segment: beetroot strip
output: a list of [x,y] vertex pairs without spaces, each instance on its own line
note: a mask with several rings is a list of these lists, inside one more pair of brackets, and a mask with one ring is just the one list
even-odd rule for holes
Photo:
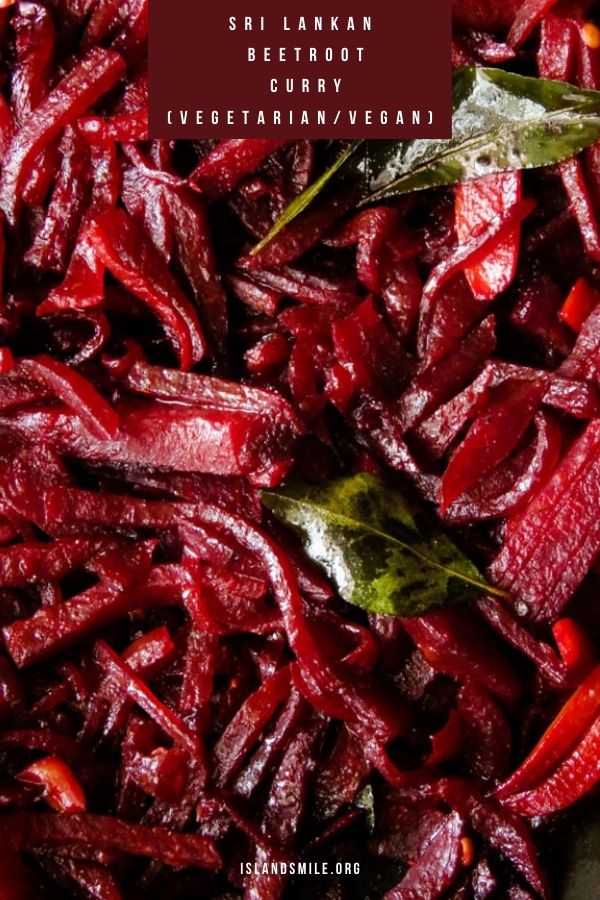
[[0,206],[10,223],[14,225],[20,196],[27,173],[27,169],[36,157],[66,125],[73,123],[80,114],[84,112],[117,83],[124,73],[124,63],[117,53],[101,49],[93,49],[63,80],[31,114],[12,140],[0,177]]

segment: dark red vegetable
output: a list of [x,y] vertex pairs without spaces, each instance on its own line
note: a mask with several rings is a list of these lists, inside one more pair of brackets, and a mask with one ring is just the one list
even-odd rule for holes
[[452,813],[433,834],[430,842],[424,852],[414,863],[401,883],[385,895],[385,900],[412,900],[417,897],[440,897],[448,890],[459,873],[462,859],[461,837],[463,833],[463,822],[457,813]]
[[0,825],[5,842],[19,850],[39,848],[80,847],[89,853],[93,848],[110,853],[118,852],[155,858],[175,866],[198,865],[210,869],[219,867],[220,861],[212,841],[202,836],[178,834],[159,826],[139,825],[114,818],[85,813],[62,816],[47,814],[15,813],[1,816]]
[[85,143],[72,128],[67,128],[60,144],[61,160],[60,169],[53,190],[44,221],[25,257],[26,261],[38,269],[62,272],[66,269],[69,254],[72,250],[84,211],[87,188],[87,157]]
[[508,34],[507,40],[513,47],[517,47],[524,42],[541,19],[554,5],[557,0],[525,0],[517,11]]
[[23,587],[38,582],[58,581],[70,573],[84,567],[97,556],[114,548],[116,544],[114,540],[102,537],[95,539],[59,539],[48,545],[37,542],[25,542],[0,549],[0,585],[8,587]]
[[517,513],[508,523],[506,537],[501,551],[492,564],[490,571],[495,581],[513,593],[524,606],[524,613],[534,619],[552,620],[558,615],[582,579],[600,550],[600,521],[598,517],[600,498],[596,499],[598,480],[598,448],[599,432],[597,422],[592,422],[574,444],[547,484],[542,487],[522,513]]
[[[517,171],[492,176],[456,186],[456,228],[459,241],[464,242],[488,224],[490,220],[505,213],[515,204],[521,200],[521,173]],[[496,239],[496,243],[476,266],[467,268],[465,272],[474,295],[480,299],[493,299],[510,285],[516,271],[519,248],[520,226],[516,225],[509,234],[500,239]]]
[[90,233],[91,248],[100,262],[134,294],[147,304],[162,322],[177,352],[182,369],[188,369],[203,357],[206,347],[203,335],[192,305],[148,242],[145,236],[121,210],[111,210],[104,213],[93,223]]
[[[4,639],[11,655],[19,666],[27,665],[49,655],[54,654],[85,636],[93,633],[103,626],[134,610],[139,599],[135,595],[123,591],[122,585],[105,586],[100,584],[62,603],[40,608],[31,618],[19,620],[4,628]],[[149,568],[150,563],[148,559],[135,561],[141,575],[145,568]]]
[[253,173],[264,159],[273,153],[284,142],[277,140],[254,140],[241,139],[235,140],[223,141],[203,159],[191,175],[191,180],[199,183],[207,193],[216,196],[230,191],[243,176]]
[[[0,12],[0,209],[0,753],[0,894],[8,898],[233,897],[280,900],[297,895],[296,882],[274,864],[326,859],[361,863],[361,881],[334,871],[309,883],[316,898],[352,896],[457,900],[498,896],[522,900],[550,895],[536,854],[554,851],[542,818],[575,803],[598,783],[597,581],[600,552],[600,308],[597,264],[600,157],[597,146],[551,170],[506,173],[359,207],[354,189],[332,182],[330,197],[303,213],[257,254],[250,252],[285,207],[318,176],[340,147],[304,140],[163,141],[148,136],[147,0],[54,0],[16,3]],[[439,607],[417,618],[369,615],[345,603],[287,530],[261,504],[259,489],[293,478],[313,483],[361,471],[375,473],[423,507],[419,528],[436,521],[508,596]],[[457,64],[494,65],[600,88],[600,42],[594,9],[583,1],[454,0],[453,58]],[[395,867],[381,890],[368,879],[385,861]]]
[[257,691],[248,698],[223,733],[214,750],[219,782],[223,784],[240,769],[245,754],[254,743],[279,705],[288,693],[290,676],[289,667],[279,670],[263,683]]
[[[474,421],[463,441],[451,457],[442,480],[441,510],[443,511],[468,488],[472,486],[484,475],[490,472],[506,458],[517,444],[533,417],[545,391],[544,383],[534,381],[519,383],[508,381],[499,387],[486,407]],[[474,458],[478,462],[473,465]]]
[[95,391],[91,384],[70,367],[46,355],[21,361],[19,365],[20,372],[42,382],[68,406],[72,408],[85,426],[99,439],[110,439],[116,436],[119,425],[118,416],[102,396]]
[[17,131],[11,143],[3,165],[0,181],[0,205],[10,223],[14,224],[21,194],[27,174],[27,168],[65,126],[71,124],[119,81],[125,71],[122,58],[113,51],[93,48],[35,109],[21,129]]
[[447,610],[432,613],[420,618],[403,620],[404,626],[430,664],[436,669],[465,683],[473,679],[492,693],[510,703],[518,698],[519,686],[506,661],[495,645],[491,637],[476,620],[467,617],[463,611]]
[[580,160],[576,158],[560,164],[561,174],[571,207],[577,221],[586,250],[590,258],[596,261],[600,260],[600,228],[594,208],[589,190],[585,180],[582,164]]

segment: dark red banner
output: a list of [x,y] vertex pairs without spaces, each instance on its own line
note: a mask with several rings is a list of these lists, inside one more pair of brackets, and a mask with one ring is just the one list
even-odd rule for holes
[[267,137],[272,138],[448,138],[451,133],[451,0],[421,0],[417,2],[373,0],[360,4],[355,1],[309,0],[280,6],[260,0],[219,3],[205,0],[150,0],[150,127],[153,138]]

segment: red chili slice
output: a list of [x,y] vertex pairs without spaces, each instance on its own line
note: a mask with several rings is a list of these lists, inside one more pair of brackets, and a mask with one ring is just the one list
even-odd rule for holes
[[[500,217],[522,199],[522,180],[520,171],[512,171],[489,176],[456,186],[456,229],[460,243],[474,237],[496,217]],[[465,273],[475,297],[482,299],[493,299],[510,285],[515,275],[519,251],[520,237],[520,224],[516,223],[509,231],[492,242],[484,257],[476,265],[465,268]]]
[[70,767],[62,760],[56,757],[46,757],[31,764],[24,769],[16,776],[19,780],[29,784],[39,785],[43,787],[44,792],[43,796],[49,806],[60,812],[69,814],[83,812],[86,808],[86,799],[82,786]]
[[11,371],[14,367],[15,363],[13,355],[9,347],[0,347],[0,374],[4,374]]
[[[497,796],[503,798],[532,789],[551,773],[564,757],[568,754],[587,731],[597,718],[600,710],[600,666],[597,666],[569,699],[524,762],[497,790]],[[543,790],[537,796],[542,797]],[[566,790],[571,789],[566,784]]]
[[525,816],[543,816],[566,808],[591,791],[600,780],[600,716],[570,754],[550,776],[530,790],[510,796],[503,802],[513,810]]
[[583,626],[573,619],[569,618],[563,618],[556,621],[552,626],[552,632],[562,659],[567,667],[570,677],[575,680],[579,680],[587,675],[598,661],[598,654],[591,640]]
[[581,276],[575,283],[571,289],[559,313],[560,319],[576,332],[580,331],[584,322],[600,301],[600,292],[593,288],[585,277]]

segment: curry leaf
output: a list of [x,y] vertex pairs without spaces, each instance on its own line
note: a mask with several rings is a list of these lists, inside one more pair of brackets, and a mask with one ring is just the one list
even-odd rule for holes
[[256,255],[288,224],[309,206],[336,174],[346,163],[364,141],[354,141],[346,147],[337,158],[316,181],[294,199],[279,217],[269,232],[251,251],[251,255]]
[[467,181],[506,170],[535,168],[558,163],[574,156],[600,138],[600,92],[581,89],[566,83],[522,76],[497,69],[466,67],[453,72],[453,137],[447,140],[419,139],[410,141],[364,140],[351,145],[318,180],[292,202],[259,245],[261,249],[312,203],[325,187],[341,179],[358,181],[362,192],[362,206],[412,191]]
[[454,80],[453,137],[447,141],[417,140],[409,142],[369,142],[363,163],[367,186],[367,201],[372,202],[410,191],[471,180],[503,170],[533,168],[558,163],[580,152],[600,137],[600,92],[583,90],[561,82],[525,77],[495,69],[466,68],[457,70]]
[[429,520],[401,493],[373,475],[365,473],[315,485],[297,484],[275,491],[262,491],[262,501],[279,519],[299,532],[308,556],[323,567],[345,600],[371,612],[402,616],[419,615],[439,604],[469,599],[482,593],[506,596],[503,592],[489,585],[474,565],[443,532]]

